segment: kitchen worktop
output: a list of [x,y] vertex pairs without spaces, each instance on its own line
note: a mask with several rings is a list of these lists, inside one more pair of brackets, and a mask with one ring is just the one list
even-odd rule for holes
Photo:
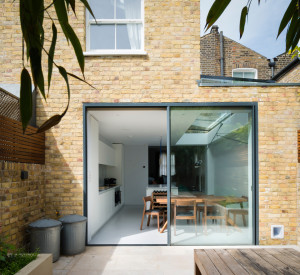
[[101,194],[107,191],[120,187],[122,185],[116,185],[114,186],[100,186],[99,189],[99,195],[101,192]]

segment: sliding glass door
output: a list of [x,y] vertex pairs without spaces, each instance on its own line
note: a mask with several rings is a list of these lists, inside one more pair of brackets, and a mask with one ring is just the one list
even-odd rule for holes
[[170,166],[170,185],[172,189],[170,204],[170,245],[235,245],[254,244],[253,195],[253,157],[254,153],[253,138],[253,109],[249,107],[177,107],[170,107],[170,152],[169,156]]

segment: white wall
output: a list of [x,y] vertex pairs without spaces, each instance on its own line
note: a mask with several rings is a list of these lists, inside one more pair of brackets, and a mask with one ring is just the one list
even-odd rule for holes
[[124,159],[125,163],[124,167],[125,199],[125,205],[143,205],[143,197],[146,196],[146,189],[148,182],[148,146],[124,146]]
[[98,196],[99,192],[98,187],[99,189],[98,180],[99,182],[98,155],[98,131],[99,133],[98,126],[98,122],[92,116],[88,114],[87,119],[87,149],[88,153],[87,158],[88,161],[87,166],[88,177],[87,184],[87,204],[88,210],[87,208],[88,220],[88,240],[90,240],[93,234],[98,230],[99,226],[98,220],[99,214],[99,200]]

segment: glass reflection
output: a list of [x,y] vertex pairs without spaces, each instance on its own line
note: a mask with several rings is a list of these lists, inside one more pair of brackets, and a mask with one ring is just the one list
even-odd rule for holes
[[190,108],[174,107],[171,110],[171,153],[176,160],[174,167],[175,174],[171,176],[171,184],[178,186],[178,195],[171,195],[171,244],[182,245],[216,245],[253,244],[252,194],[252,108],[245,108],[189,107]]

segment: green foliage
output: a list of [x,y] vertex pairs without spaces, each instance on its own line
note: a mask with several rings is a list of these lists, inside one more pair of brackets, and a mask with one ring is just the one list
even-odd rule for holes
[[296,55],[299,59],[300,57],[300,47],[298,46],[297,45],[293,51],[290,50],[288,53],[292,55],[292,59],[296,57]]
[[0,239],[0,274],[3,275],[11,275],[16,273],[25,266],[29,263],[37,258],[38,253],[32,253],[28,254],[23,251],[19,249],[17,249],[12,245]]
[[[286,39],[286,52],[290,51],[294,51],[297,46],[299,42],[300,36],[300,0],[289,0],[290,3],[281,21],[278,31],[277,38],[281,34],[284,29],[287,28]],[[213,4],[210,9],[206,19],[206,30],[212,26],[218,19],[223,13],[228,6],[231,0],[215,0]],[[243,36],[246,19],[248,15],[252,0],[248,0],[247,5],[242,9],[241,13],[239,31],[240,29],[240,38]],[[260,0],[258,0],[258,4],[260,4]]]
[[16,253],[18,254],[13,254],[8,256],[5,263],[0,262],[0,274],[3,275],[12,275],[18,272],[18,271],[37,258],[37,253],[26,254]]
[[[39,90],[45,100],[46,99],[44,79],[42,68],[42,61],[43,53],[48,56],[48,90],[49,92],[52,77],[53,65],[57,68],[62,77],[66,81],[68,96],[68,103],[63,113],[54,115],[42,124],[37,132],[42,132],[47,130],[59,123],[68,110],[70,99],[70,90],[68,78],[70,76],[88,84],[85,80],[66,71],[63,67],[56,64],[54,60],[55,50],[57,39],[57,30],[55,22],[59,23],[68,42],[70,41],[75,53],[81,71],[84,77],[84,60],[83,51],[80,42],[69,22],[67,9],[71,7],[75,15],[76,0],[54,0],[46,8],[44,5],[44,0],[20,0],[20,19],[23,38],[26,48],[26,57],[30,64],[31,73],[34,89]],[[24,133],[32,115],[31,92],[32,94],[31,76],[25,67],[24,46],[23,44],[23,67],[21,75],[20,108],[21,117]],[[52,22],[52,40],[48,51],[44,46],[44,37],[45,35],[43,25],[45,14]],[[94,17],[92,10],[86,0],[77,0],[83,3],[92,15]],[[57,17],[52,18],[48,10],[54,8]]]

